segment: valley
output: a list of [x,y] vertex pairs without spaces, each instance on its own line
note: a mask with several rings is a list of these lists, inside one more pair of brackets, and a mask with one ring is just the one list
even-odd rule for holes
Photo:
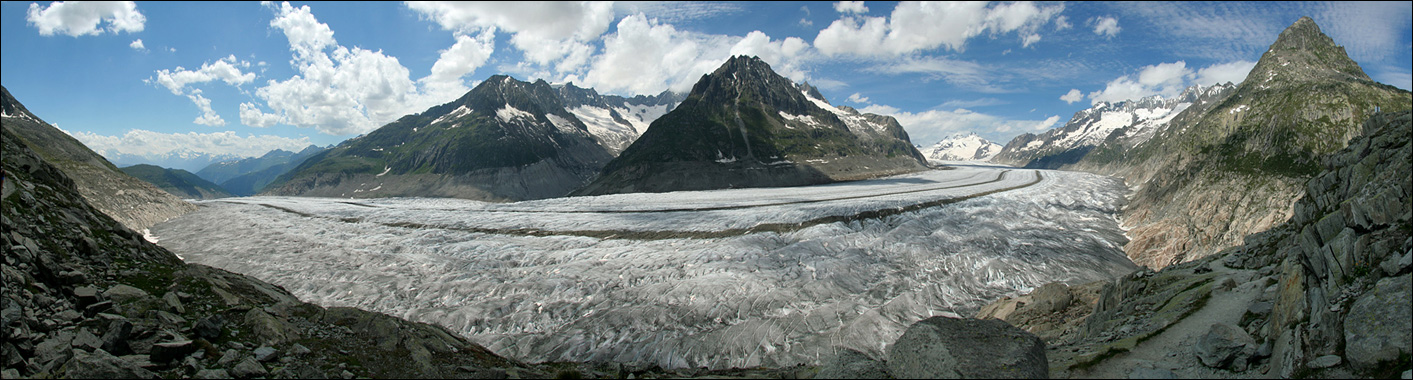
[[153,228],[162,245],[188,261],[247,274],[284,287],[304,300],[328,307],[351,306],[447,327],[500,354],[526,361],[610,361],[676,368],[816,365],[842,347],[880,356],[911,322],[936,315],[969,315],[993,299],[1056,281],[1078,284],[1115,277],[1135,269],[1121,251],[1126,240],[1115,218],[1123,201],[1121,183],[1112,178],[1082,173],[1028,170],[994,166],[961,166],[878,179],[803,187],[608,195],[505,203],[423,198],[350,199],[290,197],[250,197],[198,202],[199,210]]

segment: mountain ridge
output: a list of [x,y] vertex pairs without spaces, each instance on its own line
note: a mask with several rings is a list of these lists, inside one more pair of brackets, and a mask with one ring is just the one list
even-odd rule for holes
[[196,207],[148,183],[133,177],[123,172],[110,162],[77,140],[28,111],[6,88],[0,86],[3,95],[0,99],[0,125],[22,143],[61,170],[73,181],[86,201],[99,210],[131,229],[141,231],[155,224],[196,209]]
[[657,119],[645,133],[604,168],[602,174],[574,195],[592,195],[631,192],[655,192],[742,187],[772,187],[814,184],[898,174],[926,169],[925,159],[908,141],[906,131],[891,117],[859,113],[851,108],[834,106],[809,94],[818,92],[811,87],[798,85],[780,76],[758,57],[736,56],[699,80],[685,99],[671,112]]

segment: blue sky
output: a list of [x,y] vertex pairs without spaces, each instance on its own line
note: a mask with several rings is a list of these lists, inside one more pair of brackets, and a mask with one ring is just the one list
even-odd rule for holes
[[949,135],[973,132],[1002,145],[1017,134],[1062,126],[1074,113],[1098,101],[1115,101],[1153,95],[1172,96],[1191,85],[1241,80],[1279,32],[1302,16],[1310,16],[1375,80],[1406,89],[1413,85],[1413,3],[1059,2],[976,3],[848,2],[577,3],[211,2],[4,2],[0,7],[0,82],[33,112],[101,152],[151,155],[183,150],[254,157],[272,149],[334,144],[399,118],[453,100],[495,73],[593,87],[603,93],[629,95],[688,90],[697,79],[735,54],[758,55],[784,76],[817,85],[830,102],[897,117],[918,145],[929,145]]

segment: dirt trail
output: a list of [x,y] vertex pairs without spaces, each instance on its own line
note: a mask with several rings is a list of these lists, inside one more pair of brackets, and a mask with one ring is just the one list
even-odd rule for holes
[[[1177,378],[1250,378],[1261,373],[1259,366],[1240,374],[1204,366],[1195,355],[1194,348],[1200,339],[1214,323],[1225,323],[1235,327],[1246,310],[1260,295],[1264,288],[1264,281],[1252,270],[1241,270],[1228,268],[1221,264],[1221,260],[1214,260],[1210,266],[1215,273],[1223,273],[1214,280],[1221,284],[1224,278],[1232,278],[1238,285],[1229,290],[1214,289],[1211,297],[1204,307],[1155,336],[1141,343],[1128,352],[1113,357],[1097,364],[1088,371],[1071,374],[1071,378],[1161,378],[1169,372]],[[1259,378],[1275,378],[1276,371]]]

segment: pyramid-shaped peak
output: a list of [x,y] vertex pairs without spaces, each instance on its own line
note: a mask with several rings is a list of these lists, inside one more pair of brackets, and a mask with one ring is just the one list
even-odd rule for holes
[[1336,44],[1334,40],[1323,33],[1311,17],[1302,17],[1281,33],[1277,39],[1263,55],[1243,85],[1249,85],[1253,80],[1261,81],[1256,85],[1267,87],[1283,82],[1289,84],[1301,83],[1313,80],[1353,80],[1366,81],[1370,80],[1357,63],[1350,59],[1344,48]]
[[1314,20],[1307,16],[1301,18],[1283,31],[1272,46],[1272,49],[1286,48],[1311,49],[1332,48],[1337,46],[1331,38],[1324,34]]

